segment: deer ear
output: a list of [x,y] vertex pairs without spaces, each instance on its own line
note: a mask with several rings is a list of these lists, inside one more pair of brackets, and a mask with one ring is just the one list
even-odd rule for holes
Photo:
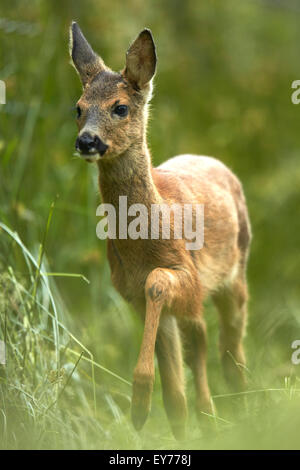
[[79,75],[84,87],[89,81],[94,76],[102,70],[107,69],[102,59],[95,53],[90,45],[84,36],[76,22],[72,22],[70,29],[70,37],[69,44],[70,54],[73,64]]
[[129,48],[126,55],[126,66],[124,71],[124,75],[133,85],[136,88],[142,89],[148,84],[155,74],[157,60],[155,46],[151,31],[148,29],[144,29],[139,35]]

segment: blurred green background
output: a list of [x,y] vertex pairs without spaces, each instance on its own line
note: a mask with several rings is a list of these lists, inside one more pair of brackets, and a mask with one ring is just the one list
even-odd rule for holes
[[[7,344],[7,366],[0,366],[0,448],[279,448],[300,447],[296,431],[300,423],[299,403],[299,366],[291,366],[292,341],[300,338],[299,240],[300,172],[300,107],[291,103],[291,83],[300,77],[300,7],[297,1],[249,0],[182,1],[176,0],[128,1],[65,0],[58,2],[39,0],[2,0],[0,10],[0,79],[5,81],[7,90],[6,105],[0,105],[0,310],[0,336]],[[218,325],[214,307],[208,301],[206,314],[209,337],[208,371],[211,390],[217,410],[215,434],[208,436],[198,427],[193,410],[192,378],[187,370],[187,386],[190,403],[189,433],[184,443],[173,441],[162,407],[159,378],[157,374],[151,415],[143,431],[136,434],[129,418],[132,373],[137,357],[142,331],[140,321],[111,286],[105,244],[96,238],[96,208],[100,201],[96,168],[73,156],[76,136],[75,105],[82,91],[79,79],[69,63],[68,46],[68,28],[72,19],[77,20],[90,43],[112,69],[121,70],[128,45],[145,26],[152,30],[157,45],[158,65],[149,131],[149,143],[155,165],[178,153],[196,153],[218,157],[237,174],[244,185],[254,234],[248,273],[250,290],[249,323],[246,344],[250,393],[246,395],[242,412],[235,412],[237,396],[230,395],[223,380],[218,358]],[[65,273],[73,276],[48,276],[40,272]],[[34,265],[25,251],[25,246],[36,261]]]

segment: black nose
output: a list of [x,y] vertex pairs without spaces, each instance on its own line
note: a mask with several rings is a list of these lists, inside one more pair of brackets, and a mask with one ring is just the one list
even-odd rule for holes
[[76,149],[83,153],[89,154],[90,153],[95,153],[99,152],[100,154],[101,155],[105,155],[104,154],[108,148],[108,145],[104,144],[98,136],[96,136],[92,137],[88,132],[84,132],[82,135],[77,138],[76,143]]

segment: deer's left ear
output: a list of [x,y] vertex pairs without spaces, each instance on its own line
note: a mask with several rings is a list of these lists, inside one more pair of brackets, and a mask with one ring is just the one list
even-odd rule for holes
[[78,73],[82,83],[84,87],[90,79],[102,70],[107,68],[104,63],[102,59],[95,53],[90,45],[84,36],[76,22],[72,22],[70,29],[70,42],[69,40],[70,55],[73,62],[74,66]]
[[139,35],[129,48],[126,55],[126,66],[123,75],[132,83],[135,88],[142,89],[149,83],[155,74],[157,57],[156,56],[155,44],[150,29],[144,29]]

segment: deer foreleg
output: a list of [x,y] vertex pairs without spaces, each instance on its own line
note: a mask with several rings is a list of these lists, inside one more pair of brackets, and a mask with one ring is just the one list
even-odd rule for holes
[[180,278],[181,274],[174,270],[168,269],[156,268],[148,275],[145,286],[146,308],[145,322],[143,338],[138,360],[134,373],[132,407],[132,420],[136,429],[141,429],[147,418],[150,408],[155,373],[154,366],[154,360],[155,346],[160,318],[164,306],[170,307],[173,302],[181,295],[181,288],[184,281]]

